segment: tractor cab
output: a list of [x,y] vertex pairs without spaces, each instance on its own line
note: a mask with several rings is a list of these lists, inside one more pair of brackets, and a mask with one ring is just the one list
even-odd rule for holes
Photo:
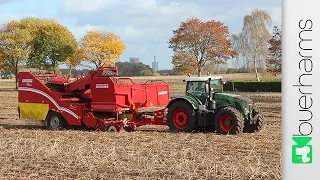
[[213,98],[213,94],[215,93],[219,93],[223,92],[223,84],[222,77],[218,76],[208,76],[206,77],[189,77],[184,80],[186,83],[186,94],[192,95],[193,96],[200,100],[202,104],[207,104],[208,100]]

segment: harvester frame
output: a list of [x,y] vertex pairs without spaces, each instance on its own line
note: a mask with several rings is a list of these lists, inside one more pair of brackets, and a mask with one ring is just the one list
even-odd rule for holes
[[[78,78],[73,82],[68,82],[69,79],[50,74],[36,75],[30,72],[20,72],[18,83],[18,110],[20,118],[24,118],[42,120],[46,120],[48,128],[57,129],[65,127],[66,125],[73,126],[83,126],[104,131],[110,131],[114,130],[119,131],[122,127],[129,131],[139,126],[151,124],[156,125],[166,125],[164,118],[164,108],[153,112],[136,112],[140,107],[161,106],[166,106],[170,99],[170,92],[168,84],[161,80],[151,81],[150,80],[142,84],[135,83],[129,78],[119,77],[115,77],[118,72],[117,68],[111,67],[104,67],[95,71],[90,71],[88,75],[84,77]],[[108,88],[109,92],[105,92]]]

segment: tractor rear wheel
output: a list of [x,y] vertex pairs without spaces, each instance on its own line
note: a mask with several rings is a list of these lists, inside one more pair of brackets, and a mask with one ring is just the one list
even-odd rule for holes
[[242,114],[236,109],[232,107],[223,107],[225,108],[221,108],[216,114],[214,118],[214,125],[215,129],[218,133],[226,135],[227,134],[240,134],[243,132],[244,124],[244,119]]
[[260,115],[257,118],[255,123],[254,124],[250,124],[250,123],[248,120],[245,124],[244,131],[246,133],[252,133],[257,132],[261,130],[264,123],[263,121],[263,117],[262,117],[260,109],[256,107],[254,107],[252,111],[252,116],[255,117],[256,115]]
[[51,111],[51,112],[48,113],[47,117],[46,121],[47,119],[47,127],[52,130],[58,130],[66,127],[66,123],[63,117],[59,113]]
[[174,103],[168,108],[167,121],[168,125],[172,131],[179,132],[192,132],[192,131],[197,129],[197,120],[194,114],[194,110],[190,104],[183,101],[178,101]]

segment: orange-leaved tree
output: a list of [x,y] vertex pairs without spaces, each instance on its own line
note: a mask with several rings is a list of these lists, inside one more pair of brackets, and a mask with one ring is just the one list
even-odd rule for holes
[[282,62],[282,31],[278,26],[274,26],[273,31],[273,35],[271,39],[267,42],[271,45],[270,46],[268,49],[267,66],[267,70],[270,72],[274,73],[275,75],[280,74],[281,74]]
[[203,21],[197,18],[188,18],[186,22],[182,22],[179,28],[173,31],[174,36],[169,40],[169,47],[174,51],[174,55],[172,60],[175,70],[179,71],[180,70],[184,71],[188,70],[197,69],[198,75],[199,77],[201,74],[201,70],[203,66],[210,62],[214,62],[218,64],[224,63],[231,57],[236,54],[231,48],[231,44],[229,38],[229,32],[228,27],[223,24],[222,22],[213,20],[209,21]]
[[119,59],[125,48],[125,44],[120,40],[120,37],[115,34],[106,32],[96,31],[88,31],[81,40],[80,45],[81,50],[83,50],[84,54],[85,60],[90,62],[94,64],[97,68],[99,68],[106,65],[113,66],[114,66],[116,61]]

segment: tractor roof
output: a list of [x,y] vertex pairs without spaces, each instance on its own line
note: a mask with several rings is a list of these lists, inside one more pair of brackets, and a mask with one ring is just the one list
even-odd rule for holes
[[189,77],[185,78],[186,83],[188,81],[207,81],[209,78],[214,79],[222,79],[222,77],[220,76],[206,76],[202,77]]

